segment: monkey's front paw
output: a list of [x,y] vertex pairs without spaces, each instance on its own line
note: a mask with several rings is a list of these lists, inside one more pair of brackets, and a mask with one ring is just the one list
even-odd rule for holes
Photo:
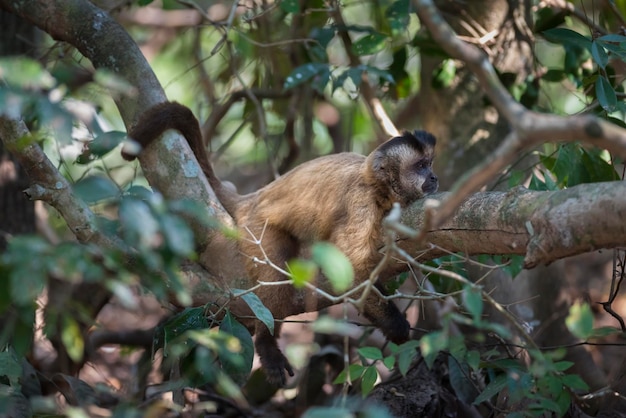
[[285,356],[277,348],[276,352],[268,353],[264,356],[261,357],[261,363],[268,382],[273,385],[280,387],[284,387],[286,383],[285,371],[291,376],[295,376],[292,368]]

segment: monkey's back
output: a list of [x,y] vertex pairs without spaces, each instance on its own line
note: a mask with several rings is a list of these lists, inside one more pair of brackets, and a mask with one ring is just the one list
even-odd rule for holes
[[302,164],[245,199],[238,212],[237,220],[240,227],[260,227],[259,223],[287,231],[295,238],[303,242],[322,240],[334,241],[333,235],[339,233],[345,225],[352,225],[356,223],[364,230],[370,230],[372,221],[376,215],[376,205],[374,199],[370,198],[371,190],[366,186],[364,174],[366,157],[355,153],[341,153],[318,158]]

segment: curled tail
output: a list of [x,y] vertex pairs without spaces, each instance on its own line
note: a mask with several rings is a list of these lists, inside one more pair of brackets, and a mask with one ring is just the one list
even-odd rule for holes
[[[134,127],[129,131],[128,136],[138,143],[144,149],[166,131],[170,129],[178,130],[184,136],[215,193],[228,212],[233,216],[240,196],[228,187],[224,186],[214,172],[205,148],[199,123],[189,108],[176,102],[164,102],[154,106],[143,113]],[[124,159],[131,161],[137,157],[137,153],[131,153],[125,146],[121,151]]]

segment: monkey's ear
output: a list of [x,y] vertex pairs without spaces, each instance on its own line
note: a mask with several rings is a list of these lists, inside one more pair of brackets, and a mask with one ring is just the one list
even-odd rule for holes
[[385,157],[383,153],[379,149],[375,149],[372,153],[368,158],[370,161],[370,166],[373,172],[377,173],[385,170]]
[[436,137],[430,133],[426,131],[420,130],[415,130],[411,135],[421,143],[428,146],[433,147],[436,145]]

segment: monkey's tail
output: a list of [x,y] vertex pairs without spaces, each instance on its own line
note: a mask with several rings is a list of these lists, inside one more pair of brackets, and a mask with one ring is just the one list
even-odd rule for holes
[[[128,136],[140,145],[142,150],[167,130],[172,129],[178,130],[186,139],[200,166],[221,203],[232,216],[241,197],[236,192],[224,185],[214,173],[205,148],[199,123],[189,108],[176,102],[164,102],[154,106],[143,113],[134,127],[129,131]],[[139,154],[128,151],[126,146],[122,150],[122,157],[130,162]]]

